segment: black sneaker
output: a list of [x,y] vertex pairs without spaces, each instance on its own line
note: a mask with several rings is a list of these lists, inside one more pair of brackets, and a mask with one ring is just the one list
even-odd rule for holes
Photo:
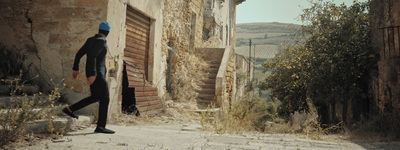
[[101,128],[97,127],[94,132],[97,133],[113,134],[116,132],[109,129],[105,128]]
[[73,118],[74,118],[78,119],[79,117],[74,114],[73,115],[73,111],[72,113],[66,106],[62,111],[69,116]]

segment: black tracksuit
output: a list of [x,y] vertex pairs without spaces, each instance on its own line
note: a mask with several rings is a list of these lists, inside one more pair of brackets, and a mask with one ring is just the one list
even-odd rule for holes
[[75,57],[74,63],[73,70],[78,71],[79,69],[79,63],[82,56],[86,54],[87,58],[86,65],[86,77],[96,76],[94,83],[90,86],[91,96],[87,97],[76,103],[70,106],[69,107],[71,111],[75,111],[95,102],[99,101],[99,109],[97,127],[104,127],[105,129],[107,119],[109,100],[109,92],[107,83],[105,79],[106,72],[105,61],[105,57],[107,53],[106,39],[97,33],[95,36],[88,38],[84,45],[82,47],[77,53]]

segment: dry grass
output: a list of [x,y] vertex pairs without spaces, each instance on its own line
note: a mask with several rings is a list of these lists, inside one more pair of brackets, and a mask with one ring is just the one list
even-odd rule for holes
[[[191,17],[190,1],[184,0],[166,0],[164,3],[163,17],[164,17],[163,21],[162,56],[172,57],[171,81],[171,85],[172,89],[170,94],[172,98],[177,101],[189,101],[193,102],[197,98],[197,94],[196,90],[200,89],[199,83],[205,78],[207,74],[204,70],[209,66],[201,58],[197,57],[189,52],[189,40],[191,28]],[[168,56],[168,47],[171,46],[173,56]],[[171,43],[170,45],[167,43]]]
[[292,119],[286,120],[279,117],[277,111],[279,103],[268,103],[263,99],[256,95],[250,94],[249,95],[233,103],[232,108],[228,110],[218,111],[217,113],[213,113],[214,107],[210,106],[209,111],[202,113],[201,125],[203,126],[203,130],[219,133],[232,133],[239,134],[251,131],[255,131],[269,133],[281,133],[300,134],[305,135],[309,138],[314,139],[319,139],[329,131],[327,130],[323,130],[314,121],[310,121],[310,118],[316,118],[305,113],[296,113],[292,115]]
[[[34,97],[29,97],[24,93],[20,94],[20,90],[26,81],[22,81],[22,71],[20,71],[19,77],[11,80],[7,79],[2,79],[1,81],[9,84],[13,88],[10,94],[10,100],[11,104],[3,107],[7,108],[0,112],[0,147],[8,144],[12,142],[16,141],[24,136],[26,132],[26,125],[30,122],[40,119],[46,119],[49,123],[47,127],[49,133],[57,135],[61,133],[60,129],[53,128],[52,121],[56,113],[55,104],[56,100],[61,97],[60,90],[61,90],[58,85],[53,85],[57,88],[53,89],[50,94],[46,96],[40,92],[32,96]],[[42,108],[36,111],[35,110],[36,108]]]
[[118,117],[117,124],[124,125],[149,125],[176,124],[180,124],[193,122],[197,122],[201,119],[200,118],[199,114],[193,111],[197,109],[197,105],[195,102],[185,101],[179,101],[179,102],[168,99],[170,100],[165,100],[165,104],[164,109],[163,111],[155,115],[149,116],[145,114],[143,114],[140,116],[136,117],[133,115],[122,114]]
[[172,91],[171,95],[174,100],[181,101],[186,101],[195,102],[196,98],[197,98],[198,94],[197,90],[201,90],[200,84],[206,79],[207,75],[206,69],[208,68],[208,64],[203,60],[199,57],[192,54],[184,53],[176,55],[177,60],[174,64],[174,71],[171,77]]
[[209,111],[202,114],[202,121],[201,123],[205,131],[206,130],[213,131],[219,133],[240,133],[250,131],[257,131],[264,132],[269,123],[281,122],[278,118],[276,108],[277,110],[276,104],[272,103],[267,103],[262,99],[255,95],[251,94],[246,97],[238,101],[234,102],[231,109],[218,111],[217,113],[212,113],[211,109],[213,109],[211,106]]

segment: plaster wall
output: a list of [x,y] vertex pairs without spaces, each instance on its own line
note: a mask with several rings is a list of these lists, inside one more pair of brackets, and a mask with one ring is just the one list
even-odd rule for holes
[[127,7],[129,6],[145,15],[151,19],[150,36],[149,64],[148,68],[149,74],[148,80],[153,84],[153,87],[157,87],[159,95],[163,95],[165,92],[164,88],[165,84],[164,73],[165,67],[165,59],[161,59],[161,49],[162,25],[163,19],[162,12],[164,0],[157,1],[137,0],[109,0],[108,4],[107,21],[109,21],[113,32],[110,32],[108,39],[108,46],[110,50],[107,61],[107,67],[109,73],[108,80],[110,88],[110,99],[113,99],[110,103],[110,109],[113,112],[109,118],[115,118],[116,116],[121,110],[120,104],[121,100],[122,74],[123,66],[124,51],[126,39],[126,15]]
[[[101,21],[106,20],[107,6],[107,0],[48,0],[26,1],[17,1],[5,0],[0,3],[6,8],[1,10],[2,12],[0,34],[0,41],[8,49],[17,52],[26,56],[24,64],[25,73],[29,79],[39,74],[39,78],[36,83],[40,86],[42,91],[50,91],[53,87],[66,85],[64,91],[66,100],[71,103],[79,100],[89,95],[89,87],[86,82],[83,63],[80,64],[81,73],[77,80],[73,80],[70,75],[75,54],[84,43],[88,37],[95,35],[97,32],[98,25]],[[89,113],[94,112],[96,107],[90,106],[80,112]],[[80,62],[86,62],[85,56]]]
[[[1,45],[8,49],[25,55],[26,59],[24,65],[27,74],[32,77],[40,75],[38,83],[43,90],[49,90],[56,85],[66,85],[63,92],[68,104],[72,104],[89,95],[89,87],[86,83],[85,70],[86,55],[81,59],[80,68],[80,74],[77,80],[73,80],[70,75],[74,59],[76,53],[84,43],[88,37],[95,35],[98,31],[98,24],[102,21],[109,21],[111,26],[111,31],[107,38],[108,52],[106,61],[107,69],[107,79],[109,86],[110,97],[109,122],[114,122],[120,110],[122,73],[123,51],[125,47],[125,37],[126,29],[125,24],[127,4],[152,19],[150,38],[149,79],[155,87],[159,87],[159,95],[164,95],[163,87],[166,83],[163,79],[163,73],[165,69],[161,56],[162,18],[163,0],[152,1],[142,0],[49,0],[21,1],[3,0],[0,3],[4,8],[0,9],[2,16],[0,19],[0,37]],[[91,114],[97,116],[97,104],[94,104],[81,110],[77,113]]]

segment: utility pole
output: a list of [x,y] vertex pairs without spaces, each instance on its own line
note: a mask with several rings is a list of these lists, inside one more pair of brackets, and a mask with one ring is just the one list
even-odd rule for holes
[[252,76],[250,76],[251,70],[250,71],[251,63],[251,51],[252,41],[253,40],[249,39],[249,59],[248,64],[249,62],[248,72],[249,84],[251,81],[250,77]]
[[255,52],[256,48],[256,44],[253,44],[253,51],[254,49],[253,53],[253,57],[254,55],[253,60],[253,78],[254,80],[255,67],[256,63]]

